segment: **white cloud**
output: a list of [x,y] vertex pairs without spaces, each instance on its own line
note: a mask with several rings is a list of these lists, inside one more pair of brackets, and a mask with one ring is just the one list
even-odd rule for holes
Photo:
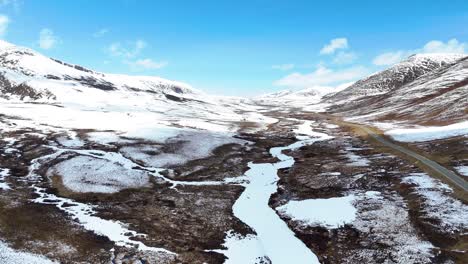
[[134,61],[126,62],[126,64],[130,65],[131,69],[135,71],[151,70],[158,69],[162,68],[168,65],[168,62],[164,61],[158,62],[153,61],[152,59],[147,58],[145,59],[139,59]]
[[19,10],[20,7],[22,3],[22,1],[18,0],[0,0],[0,7],[13,6],[14,9]]
[[293,64],[281,64],[277,65],[273,65],[272,68],[273,69],[285,71],[293,69],[296,66]]
[[333,62],[337,64],[349,64],[355,61],[357,58],[358,57],[356,53],[352,52],[349,52],[339,51],[335,57],[334,56]]
[[329,44],[325,45],[320,51],[320,54],[333,54],[336,50],[343,49],[347,49],[348,47],[348,42],[347,38],[334,38],[336,39],[332,39]]
[[40,31],[39,36],[39,44],[40,48],[45,49],[50,49],[54,47],[59,41],[59,39],[58,37],[54,35],[54,33],[51,29],[45,28],[44,28]]
[[93,37],[97,38],[101,37],[109,32],[109,29],[105,28],[103,28],[97,31],[93,34]]
[[107,49],[110,55],[114,56],[115,57],[128,58],[126,59],[133,58],[141,53],[140,52],[148,45],[145,41],[142,40],[138,40],[130,44],[131,47],[123,47],[121,43],[117,42],[111,44]]
[[10,22],[10,20],[8,16],[4,15],[0,15],[0,37],[6,34],[7,29]]
[[288,75],[281,79],[274,82],[274,85],[278,86],[282,86],[295,89],[298,88],[303,89],[312,87],[323,86],[336,85],[341,84],[359,79],[369,74],[369,70],[362,66],[358,66],[337,70],[330,69],[324,66],[320,65],[315,71],[307,74],[295,73]]
[[396,51],[394,52],[389,52],[383,53],[377,56],[373,59],[373,64],[379,66],[388,65],[392,65],[398,63],[404,59],[409,53],[405,51]]
[[423,53],[465,53],[465,49],[468,48],[468,44],[466,43],[461,43],[456,39],[450,39],[447,43],[441,42],[443,41],[434,40],[430,41],[424,45],[423,50],[422,48]]
[[433,40],[428,42],[421,48],[413,50],[401,50],[383,53],[377,56],[373,59],[373,63],[379,66],[388,65],[392,65],[397,63],[403,60],[409,56],[413,54],[420,53],[424,54],[425,53],[465,53],[468,48],[468,44],[460,42],[456,39],[450,39],[445,43],[442,41],[437,40]]

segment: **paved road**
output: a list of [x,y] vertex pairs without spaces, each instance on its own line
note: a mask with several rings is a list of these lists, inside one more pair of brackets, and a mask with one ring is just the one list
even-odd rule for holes
[[363,126],[358,127],[362,129],[367,133],[373,138],[386,146],[394,149],[412,157],[416,159],[432,169],[447,178],[465,191],[468,191],[468,183],[460,176],[431,160],[408,149],[401,146],[393,143],[381,136],[375,133],[371,130]]

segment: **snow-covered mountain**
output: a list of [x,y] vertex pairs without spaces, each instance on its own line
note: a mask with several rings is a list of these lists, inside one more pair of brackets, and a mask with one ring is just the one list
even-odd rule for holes
[[391,120],[407,120],[413,123],[450,123],[467,118],[466,108],[468,104],[468,56],[460,54],[417,54],[394,66],[358,81],[343,91],[324,97],[324,102],[330,105],[328,111],[350,117],[362,116],[366,120],[386,121]]
[[[48,124],[59,123],[71,128],[120,130],[122,124],[147,126],[151,123],[163,125],[188,127],[218,131],[236,131],[233,123],[253,120],[262,122],[262,117],[256,114],[254,109],[241,101],[214,97],[197,90],[184,83],[151,76],[132,76],[97,72],[78,65],[74,65],[50,58],[30,49],[16,46],[4,41],[0,41],[0,98],[3,102],[0,107],[3,114],[25,118]],[[23,107],[15,107],[19,103]],[[62,108],[59,112],[57,106]]]
[[170,94],[192,95],[200,93],[184,83],[168,80],[157,77],[120,75],[116,74],[106,74],[90,70],[78,65],[69,64],[55,59],[49,58],[30,49],[16,46],[10,43],[0,40],[0,76],[2,83],[2,97],[11,98],[16,98],[22,100],[47,101],[56,101],[61,102],[66,101],[71,97],[76,102],[76,95],[84,92],[90,89],[96,89],[103,92],[116,91],[139,93]]

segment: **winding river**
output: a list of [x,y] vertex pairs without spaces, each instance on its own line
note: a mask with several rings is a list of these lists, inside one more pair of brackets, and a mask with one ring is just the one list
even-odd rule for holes
[[272,194],[277,193],[278,170],[291,167],[295,162],[293,157],[283,154],[283,150],[294,150],[306,145],[332,138],[325,134],[311,131],[311,123],[306,121],[304,131],[295,131],[302,136],[296,136],[300,140],[286,147],[277,147],[270,149],[270,154],[280,160],[275,163],[249,163],[249,169],[245,174],[249,182],[244,191],[235,203],[233,207],[234,215],[246,224],[256,231],[258,240],[264,255],[268,257],[274,264],[288,263],[293,263],[297,264],[304,263],[310,264],[319,262],[317,257],[301,240],[296,237],[294,233],[269,205],[269,200]]

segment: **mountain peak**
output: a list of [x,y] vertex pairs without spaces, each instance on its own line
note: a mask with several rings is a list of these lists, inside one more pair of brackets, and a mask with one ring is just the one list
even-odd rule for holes
[[468,56],[468,55],[464,54],[456,53],[417,53],[408,57],[405,61],[413,62],[424,61],[432,61],[437,62],[452,63],[463,58]]
[[2,50],[6,48],[16,47],[15,46],[14,44],[13,46],[13,44],[1,39],[0,40],[0,50]]

